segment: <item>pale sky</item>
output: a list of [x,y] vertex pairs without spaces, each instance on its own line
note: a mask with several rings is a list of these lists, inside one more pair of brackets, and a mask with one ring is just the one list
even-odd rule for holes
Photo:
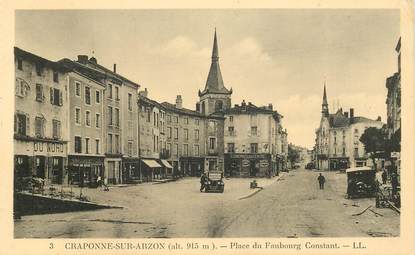
[[356,116],[364,116],[375,119],[379,115],[386,121],[386,96],[385,79],[397,71],[397,56],[394,50],[399,37],[399,11],[389,10],[253,10],[142,10],[106,11],[16,11],[16,46],[51,60],[58,60],[64,58],[76,59],[79,54],[91,55],[93,51],[98,63],[112,69],[113,64],[117,63],[117,72],[138,83],[144,88],[148,88],[150,97],[156,100],[174,102],[176,95],[181,93],[184,106],[193,110],[198,99],[197,92],[204,89],[209,69],[214,27],[217,29],[221,70],[226,88],[233,87],[232,104],[241,104],[242,98],[257,105],[271,104],[284,116],[283,124],[287,129],[289,142],[310,148],[314,145],[315,129],[319,126],[324,81],[326,81],[330,111],[333,111],[334,102],[345,110],[354,107]]

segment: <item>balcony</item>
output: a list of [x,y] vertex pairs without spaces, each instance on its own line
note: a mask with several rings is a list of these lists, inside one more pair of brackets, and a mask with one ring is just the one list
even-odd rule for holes
[[208,155],[211,156],[217,156],[218,154],[218,150],[216,149],[209,149],[208,151]]

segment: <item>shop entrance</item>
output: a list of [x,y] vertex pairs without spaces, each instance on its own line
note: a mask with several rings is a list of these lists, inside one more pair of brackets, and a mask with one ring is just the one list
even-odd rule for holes
[[35,159],[35,173],[36,177],[44,179],[45,177],[45,157],[43,156],[36,156]]
[[250,163],[250,177],[255,177],[257,174],[259,170],[258,167],[259,169],[259,161],[255,160],[251,160]]

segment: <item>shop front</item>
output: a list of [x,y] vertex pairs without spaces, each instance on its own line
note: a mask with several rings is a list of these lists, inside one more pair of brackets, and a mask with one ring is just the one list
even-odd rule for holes
[[201,175],[204,171],[204,158],[200,157],[181,157],[180,160],[181,168],[184,173],[185,177],[186,176],[200,177]]
[[96,182],[99,175],[103,181],[105,178],[104,157],[92,156],[68,155],[68,169],[69,175],[68,180],[68,184],[73,185],[77,185],[81,187],[90,186],[95,186]]
[[231,154],[225,154],[225,175],[233,177],[267,177],[272,176],[273,170],[272,162],[271,158],[271,154],[251,154],[233,153]]
[[152,179],[161,179],[161,174],[162,166],[154,159],[141,159],[141,163],[140,167],[141,171],[142,181],[146,182],[150,182],[154,180]]
[[163,168],[162,173],[164,174],[163,177],[164,178],[173,178],[173,167],[170,162],[164,159],[162,159],[158,161],[162,166]]
[[344,170],[350,167],[349,158],[347,157],[333,157],[329,159],[329,170],[335,171],[338,170]]
[[140,160],[137,158],[124,158],[123,161],[123,172],[122,176],[123,180],[123,183],[136,183],[140,181]]
[[14,144],[14,171],[15,177],[27,177],[31,176],[44,179],[46,184],[63,184],[67,175],[66,170],[67,161],[66,154],[66,142],[46,139],[24,138],[26,139],[15,139]]

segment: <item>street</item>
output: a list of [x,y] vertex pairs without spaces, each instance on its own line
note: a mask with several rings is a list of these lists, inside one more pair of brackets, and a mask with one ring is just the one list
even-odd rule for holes
[[[262,191],[247,199],[238,199],[253,192],[249,188],[249,182],[253,179],[233,179],[225,180],[225,193],[199,193],[199,178],[187,178],[174,182],[156,185],[146,184],[125,187],[113,188],[108,192],[90,189],[84,191],[92,201],[125,207],[122,209],[111,209],[83,212],[77,212],[43,215],[25,216],[15,222],[15,238],[162,238],[195,237],[340,237],[399,236],[399,214],[389,208],[375,208],[374,198],[368,198],[351,200],[345,198],[346,178],[345,173],[331,172],[323,172],[327,181],[324,190],[319,190],[317,180],[318,172],[299,168],[272,179],[257,179],[259,186],[265,187]],[[379,216],[369,210],[358,216],[351,216],[364,210],[371,204]]]

